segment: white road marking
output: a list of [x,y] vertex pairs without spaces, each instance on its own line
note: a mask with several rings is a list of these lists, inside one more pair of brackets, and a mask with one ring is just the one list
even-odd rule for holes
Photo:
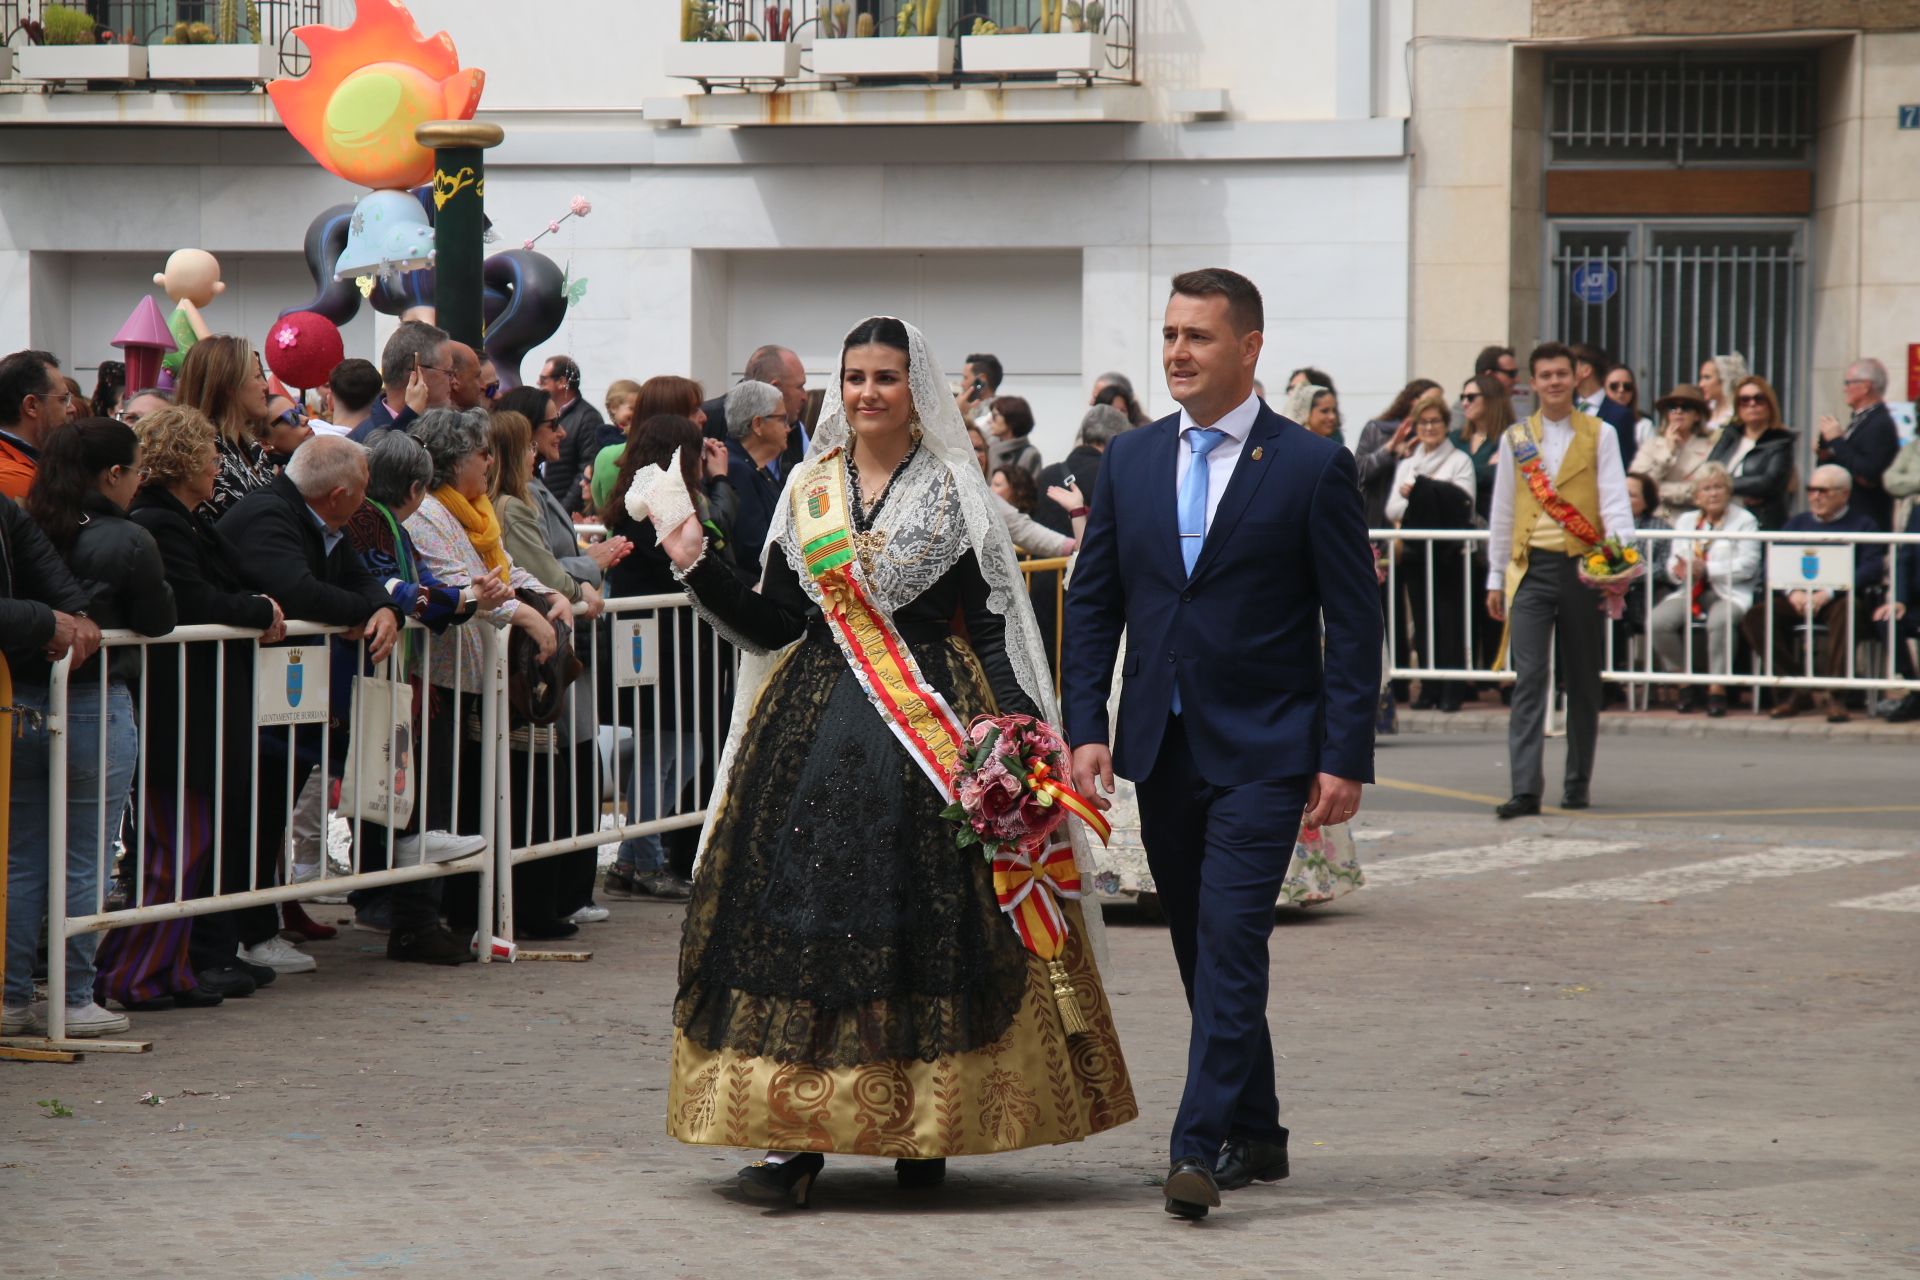
[[1565,900],[1600,900],[1654,902],[1760,880],[1799,875],[1908,856],[1913,851],[1802,847],[1779,847],[1755,853],[1668,868],[1634,876],[1585,883],[1529,894],[1533,898]]
[[1920,884],[1885,893],[1841,902],[1833,905],[1843,907],[1885,911],[1908,912],[1920,912]]
[[1519,869],[1531,866],[1610,853],[1630,851],[1642,847],[1636,843],[1542,837],[1523,837],[1499,845],[1452,849],[1400,858],[1365,866],[1366,883],[1372,887],[1413,883],[1429,879]]

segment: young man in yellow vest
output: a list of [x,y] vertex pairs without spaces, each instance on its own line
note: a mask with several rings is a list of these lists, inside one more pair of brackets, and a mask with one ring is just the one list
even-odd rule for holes
[[1546,342],[1529,354],[1530,381],[1540,408],[1531,418],[1512,427],[1500,442],[1490,530],[1489,614],[1507,625],[1506,653],[1515,677],[1509,731],[1511,798],[1495,810],[1502,820],[1541,812],[1545,715],[1549,696],[1549,657],[1557,629],[1567,699],[1567,755],[1562,808],[1586,809],[1601,705],[1604,625],[1599,594],[1579,580],[1576,565],[1598,535],[1625,539],[1634,532],[1617,434],[1611,427],[1575,408],[1574,358],[1566,345]]

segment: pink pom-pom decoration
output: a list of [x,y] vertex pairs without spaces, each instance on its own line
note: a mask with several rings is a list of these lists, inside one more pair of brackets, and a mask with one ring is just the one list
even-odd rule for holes
[[533,239],[529,239],[523,242],[523,249],[528,250],[532,250],[535,245],[535,241]]
[[326,317],[310,311],[296,311],[274,321],[264,348],[268,368],[287,385],[304,389],[325,385],[331,373],[344,357],[344,343],[337,325]]
[[557,233],[559,229],[559,224],[556,220],[548,224],[547,229],[548,233]]
[[574,196],[570,203],[570,211],[574,216],[583,217],[590,214],[592,206],[585,196]]

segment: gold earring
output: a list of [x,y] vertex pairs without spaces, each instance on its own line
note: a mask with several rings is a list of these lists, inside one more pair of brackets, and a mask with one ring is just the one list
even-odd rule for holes
[[924,429],[916,406],[911,412],[908,422],[908,426],[911,438],[917,443],[923,439]]

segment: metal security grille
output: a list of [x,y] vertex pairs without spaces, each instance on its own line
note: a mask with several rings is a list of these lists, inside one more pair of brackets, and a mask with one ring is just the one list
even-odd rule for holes
[[1751,370],[1772,381],[1791,419],[1803,416],[1803,227],[1792,223],[1767,226],[1688,223],[1551,224],[1548,311],[1556,338],[1598,344],[1634,369],[1641,379],[1643,409],[1674,383],[1695,381],[1702,362],[1710,356],[1740,352]]
[[1553,161],[1665,162],[1680,164],[1720,161],[1801,161],[1808,158],[1815,126],[1813,65],[1805,59],[1714,61],[1679,59],[1658,60],[1555,60],[1549,74],[1548,133]]

